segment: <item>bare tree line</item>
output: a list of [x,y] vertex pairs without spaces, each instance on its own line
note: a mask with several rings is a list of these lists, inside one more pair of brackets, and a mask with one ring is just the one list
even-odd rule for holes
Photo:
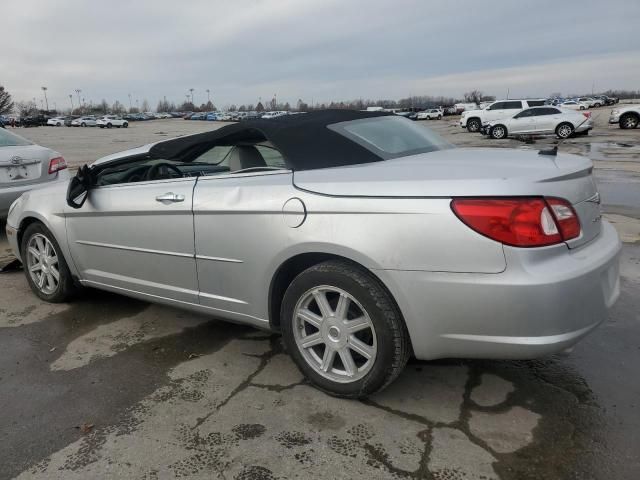
[[[494,96],[485,95],[481,90],[475,89],[464,93],[462,97],[422,95],[405,97],[397,100],[391,99],[353,99],[349,100],[309,103],[299,98],[294,107],[288,102],[277,102],[275,96],[268,101],[255,104],[229,105],[224,110],[233,111],[243,111],[288,110],[307,111],[326,109],[345,109],[364,110],[368,107],[381,107],[391,109],[412,110],[420,110],[440,106],[449,106],[460,102],[480,104],[482,102],[495,100]],[[144,99],[140,108],[132,105],[128,108],[117,100],[110,105],[104,98],[98,105],[92,103],[79,105],[73,109],[72,114],[104,114],[111,113],[116,114],[146,112],[151,110],[148,100]],[[4,87],[0,85],[0,114],[8,114],[15,111],[22,116],[32,115],[40,112],[35,101],[14,102],[10,94]],[[195,112],[216,111],[217,107],[210,101],[197,106],[188,99],[180,104],[168,101],[165,96],[156,106],[156,112],[191,111]],[[610,89],[601,93],[609,96],[624,99],[640,98],[640,90],[618,90]],[[565,96],[570,97],[588,96],[589,94],[571,94]],[[549,96],[554,97],[564,96],[559,92],[554,92]]]

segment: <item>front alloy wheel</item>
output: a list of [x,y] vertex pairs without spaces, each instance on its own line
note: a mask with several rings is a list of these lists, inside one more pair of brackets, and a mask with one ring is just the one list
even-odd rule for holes
[[479,131],[481,127],[480,121],[477,119],[472,119],[467,122],[467,128],[469,132],[474,133]]
[[332,395],[351,398],[360,398],[383,389],[399,375],[407,361],[411,349],[407,329],[397,306],[389,293],[376,277],[363,267],[346,261],[330,260],[313,266],[300,273],[287,288],[282,303],[280,316],[284,343],[288,352],[304,375],[318,388]]
[[54,303],[64,302],[70,298],[77,290],[70,272],[59,245],[50,231],[42,223],[36,222],[27,226],[22,237],[20,247],[21,256],[25,267],[25,273],[29,284],[33,292],[43,300]]
[[59,285],[60,277],[57,252],[49,240],[43,234],[35,234],[30,239],[27,246],[27,266],[28,272],[33,282],[42,293],[49,295],[53,294],[57,289]]

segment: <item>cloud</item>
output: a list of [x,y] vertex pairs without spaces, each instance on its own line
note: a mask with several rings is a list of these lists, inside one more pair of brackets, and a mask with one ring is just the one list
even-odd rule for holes
[[531,96],[545,95],[553,91],[588,92],[595,81],[597,89],[635,88],[640,52],[632,41],[636,19],[640,17],[640,2],[610,0],[605,7],[596,0],[583,0],[578,8],[548,0],[527,3],[496,0],[440,0],[349,0],[250,0],[236,1],[112,0],[108,2],[23,0],[3,3],[3,37],[6,41],[0,60],[0,81],[18,99],[41,98],[41,85],[47,85],[50,101],[66,106],[74,89],[81,88],[86,99],[128,102],[128,95],[154,103],[164,96],[179,103],[189,88],[195,88],[196,102],[205,100],[205,89],[210,89],[217,105],[248,103],[277,94],[279,99],[295,102],[299,98],[320,101],[357,98],[395,98],[411,94],[458,95],[474,87],[502,97],[510,87],[512,95]]

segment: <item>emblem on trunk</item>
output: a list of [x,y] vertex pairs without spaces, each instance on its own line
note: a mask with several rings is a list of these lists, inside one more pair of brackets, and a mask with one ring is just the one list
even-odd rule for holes
[[20,165],[23,163],[23,159],[20,157],[18,156],[14,156],[10,158],[10,163],[13,165]]

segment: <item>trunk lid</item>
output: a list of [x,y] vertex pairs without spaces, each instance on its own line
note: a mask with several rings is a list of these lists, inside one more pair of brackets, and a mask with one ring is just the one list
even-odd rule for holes
[[28,146],[8,146],[0,147],[0,186],[7,187],[46,181],[48,176],[48,163],[51,156],[49,149],[36,145],[30,145]]
[[567,243],[571,247],[577,247],[595,238],[600,232],[600,206],[595,183],[592,174],[593,165],[588,158],[575,155],[560,154],[556,156],[539,155],[537,150],[492,149],[484,148],[456,148],[390,160],[344,167],[294,172],[294,185],[298,188],[314,193],[333,196],[406,198],[420,197],[517,196],[553,196],[566,199],[573,205],[580,218],[582,233],[580,237]]

